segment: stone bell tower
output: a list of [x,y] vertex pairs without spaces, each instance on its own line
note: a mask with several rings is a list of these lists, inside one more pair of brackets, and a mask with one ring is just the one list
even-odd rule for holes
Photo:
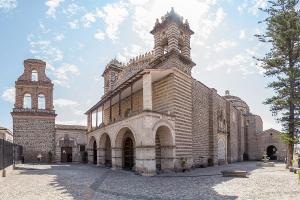
[[56,116],[53,105],[53,84],[49,78],[45,75],[46,63],[40,60],[32,59],[28,59],[24,61],[24,72],[15,83],[16,94],[15,99],[15,104],[12,112],[14,140],[15,143],[23,146],[23,153],[25,162],[36,162],[38,153],[42,155],[42,162],[47,162],[48,160],[49,152],[51,152],[54,159],[55,145],[55,118]]
[[179,16],[172,7],[171,12],[168,12],[165,16],[161,17],[161,22],[157,19],[154,27],[151,32],[154,36],[154,47],[155,59],[161,58],[166,55],[167,56],[173,53],[178,54],[183,62],[183,63],[187,65],[185,70],[189,75],[191,69],[195,64],[191,61],[190,52],[191,48],[190,47],[190,39],[194,32],[190,28],[189,24],[187,20],[183,21],[183,17]]

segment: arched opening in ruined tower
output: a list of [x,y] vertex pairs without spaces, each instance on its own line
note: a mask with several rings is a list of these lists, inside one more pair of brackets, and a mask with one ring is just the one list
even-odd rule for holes
[[23,108],[27,109],[31,109],[32,107],[32,101],[31,94],[26,93],[23,98]]
[[120,160],[116,160],[116,164],[122,166],[123,169],[132,170],[134,170],[135,164],[135,140],[133,132],[128,128],[122,128],[119,132],[117,136],[116,143],[116,148],[120,148],[122,152],[118,152],[121,154],[121,158]]
[[45,109],[46,105],[45,99],[45,95],[41,94],[39,94],[38,97],[38,109]]
[[268,145],[266,152],[267,150],[267,155],[270,159],[271,160],[277,160],[277,154],[276,156],[277,149],[274,145],[270,145],[269,147]]
[[112,155],[111,142],[110,138],[108,134],[105,133],[101,136],[100,141],[100,164],[105,165],[103,166],[111,167],[112,165]]
[[93,146],[93,164],[97,164],[97,145],[96,141],[94,141]]
[[174,169],[174,144],[172,135],[171,131],[168,127],[164,126],[162,126],[157,129],[155,137],[155,150],[156,170],[159,171],[163,171],[170,170]]
[[31,74],[31,81],[38,81],[38,72],[35,70],[33,70]]

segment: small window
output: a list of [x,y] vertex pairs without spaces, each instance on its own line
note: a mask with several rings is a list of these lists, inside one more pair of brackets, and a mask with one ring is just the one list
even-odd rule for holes
[[27,93],[27,94],[24,95],[23,104],[23,108],[30,109],[31,109],[32,105],[31,100],[32,102],[31,95]]
[[32,73],[31,80],[34,81],[38,81],[38,72],[35,70],[33,70]]
[[46,105],[45,104],[45,95],[41,94],[39,95],[38,96],[38,109],[45,109]]
[[124,117],[129,117],[130,113],[131,113],[131,109],[127,109],[124,114]]

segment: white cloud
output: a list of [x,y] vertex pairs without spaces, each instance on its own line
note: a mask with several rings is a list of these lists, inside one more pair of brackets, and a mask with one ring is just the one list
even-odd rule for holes
[[238,44],[237,43],[233,41],[227,40],[222,39],[220,42],[214,45],[214,50],[217,52],[219,52],[225,49],[232,48],[230,47],[234,47]]
[[268,1],[266,0],[244,0],[242,4],[237,7],[238,10],[240,14],[243,14],[245,12],[251,13],[252,15],[256,15],[258,14],[259,8],[266,8],[268,3]]
[[78,29],[79,27],[79,20],[75,19],[75,20],[68,22],[69,27],[72,29]]
[[55,122],[58,124],[64,124],[68,125],[72,124],[77,125],[85,125],[86,123],[84,112],[81,108],[82,105],[78,102],[70,99],[59,98],[54,100],[54,106],[57,113],[63,113],[63,115],[58,114],[58,120]]
[[34,35],[29,35],[28,38],[29,43],[31,48],[30,47],[30,52],[35,55],[36,58],[42,59],[46,61],[51,63],[56,61],[60,61],[63,59],[64,55],[62,51],[58,48],[57,48],[52,45],[50,40],[34,40]]
[[127,6],[127,5],[121,2],[117,3],[111,4],[106,5],[103,9],[104,14],[103,19],[106,24],[106,28],[105,32],[106,32],[108,38],[112,39],[114,42],[117,38],[118,40],[119,27],[128,15]]
[[135,44],[132,44],[129,48],[127,47],[123,48],[123,53],[118,53],[117,58],[119,61],[124,62],[124,63],[129,61],[129,59],[133,58],[143,53],[145,53],[145,51],[143,47]]
[[62,98],[60,99],[55,99],[54,102],[54,106],[57,107],[58,107],[62,108],[67,107],[75,108],[81,105],[77,102],[72,100],[66,99],[62,99]]
[[156,19],[157,18],[166,14],[167,10],[169,12],[171,7],[174,7],[175,12],[179,13],[180,15],[189,20],[190,25],[191,29],[195,31],[195,34],[192,39],[192,42],[196,44],[204,45],[204,44],[215,29],[219,27],[224,20],[226,14],[223,9],[217,5],[215,0],[205,0],[201,1],[195,0],[189,0],[188,4],[186,1],[178,0],[177,1],[171,0],[163,0],[165,1],[157,0],[147,1],[146,0],[144,4],[140,4],[136,0],[130,1],[131,3],[130,7],[134,13],[132,17],[133,25],[133,29],[146,44],[148,47],[152,47],[153,43],[153,39],[149,32],[152,29]]
[[64,39],[64,34],[62,33],[60,33],[56,35],[55,38],[56,41],[60,41]]
[[99,29],[98,28],[95,34],[94,33],[94,38],[98,40],[99,41],[103,40],[105,37],[105,33],[103,32]]
[[17,1],[15,0],[0,0],[0,10],[5,10],[7,11],[15,9],[17,6]]
[[50,17],[55,18],[56,10],[64,0],[48,0],[45,4],[48,8],[47,12],[45,13]]
[[244,39],[246,36],[245,30],[243,28],[241,31],[240,29],[239,38],[240,39]]
[[14,103],[15,101],[15,89],[16,88],[12,87],[7,89],[3,92],[2,96],[3,100],[8,101],[6,102]]
[[84,9],[75,3],[71,3],[63,10],[63,14],[64,12],[67,16],[69,18],[75,15],[81,10]]
[[67,63],[63,64],[58,68],[53,71],[54,77],[55,75],[55,80],[53,80],[53,82],[62,86],[69,87],[70,87],[68,82],[72,76],[76,76],[80,75],[80,73],[79,69],[76,65],[70,64],[65,64]]

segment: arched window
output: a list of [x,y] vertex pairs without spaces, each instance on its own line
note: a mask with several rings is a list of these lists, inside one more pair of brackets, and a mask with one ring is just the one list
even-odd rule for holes
[[38,72],[35,70],[33,70],[31,76],[31,80],[34,81],[38,81]]
[[38,109],[45,109],[46,105],[45,107],[45,95],[41,94],[39,94],[38,97]]
[[23,104],[23,108],[29,108],[30,109],[32,105],[31,100],[32,102],[31,95],[27,93],[24,95]]

